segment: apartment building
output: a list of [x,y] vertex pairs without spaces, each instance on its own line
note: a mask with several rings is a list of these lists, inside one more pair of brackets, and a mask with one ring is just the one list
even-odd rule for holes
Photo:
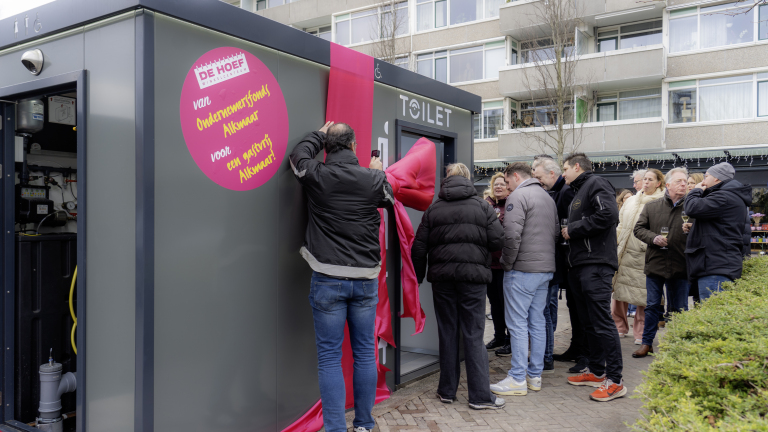
[[[536,134],[542,135],[560,120],[575,132],[571,149],[588,153],[597,163],[597,172],[610,178],[616,187],[630,187],[629,172],[638,167],[668,168],[681,165],[700,171],[725,159],[736,165],[739,179],[765,190],[768,174],[768,6],[757,0],[575,0],[572,45],[577,63],[574,83],[590,90],[575,95],[569,106],[589,106],[589,113],[557,119],[548,103],[535,100],[525,77],[537,66],[530,61],[533,50],[547,50],[548,25],[536,11],[544,0],[405,0],[395,3],[396,14],[408,23],[395,33],[398,65],[482,96],[484,110],[475,116],[474,153],[477,184],[487,183],[487,176],[512,161],[526,160],[543,151],[530,144]],[[243,6],[262,15],[374,56],[394,2],[369,0],[256,0]]]

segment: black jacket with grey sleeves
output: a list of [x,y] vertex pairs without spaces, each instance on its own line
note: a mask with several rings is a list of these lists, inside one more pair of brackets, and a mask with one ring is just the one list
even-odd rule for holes
[[439,199],[430,206],[423,215],[412,248],[412,259],[418,282],[422,282],[427,272],[427,261],[429,265],[427,279],[431,282],[461,282],[481,284],[487,284],[492,281],[491,262],[491,252],[501,250],[503,243],[503,234],[502,227],[494,210],[478,196],[473,184],[470,180],[458,175],[454,175],[443,180],[439,194]]
[[614,270],[618,269],[617,242],[616,228],[619,220],[619,214],[615,196],[615,189],[607,180],[596,175],[591,172],[584,172],[569,185],[576,193],[569,208],[568,227],[569,240],[568,253],[568,262],[570,267],[589,264],[606,264],[611,266]]
[[301,253],[313,270],[330,276],[360,279],[375,279],[378,275],[381,263],[379,237],[380,216],[377,209],[393,205],[393,192],[384,172],[361,167],[357,157],[351,150],[347,149],[328,154],[324,163],[314,158],[322,151],[325,134],[321,132],[311,132],[294,149],[290,156],[290,163],[298,180],[302,185],[308,200],[309,220]]

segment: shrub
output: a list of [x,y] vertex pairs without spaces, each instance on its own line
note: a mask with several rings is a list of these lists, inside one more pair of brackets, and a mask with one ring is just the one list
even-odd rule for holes
[[693,310],[676,315],[659,347],[658,354],[646,373],[646,379],[637,389],[638,397],[645,399],[644,408],[648,411],[631,427],[637,431],[704,430],[716,428],[731,431],[768,430],[768,353],[768,257],[756,257],[745,262],[743,277],[734,283],[726,284],[724,291],[711,297]]

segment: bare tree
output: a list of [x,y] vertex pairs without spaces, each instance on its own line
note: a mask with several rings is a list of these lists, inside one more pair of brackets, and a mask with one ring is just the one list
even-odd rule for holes
[[378,6],[379,13],[377,22],[373,24],[372,35],[373,42],[370,53],[374,57],[389,63],[395,64],[397,59],[405,56],[410,57],[410,45],[407,38],[398,37],[409,33],[408,28],[409,25],[407,3],[402,0],[391,0],[375,1]]
[[[579,67],[580,54],[577,48],[576,39],[581,15],[577,0],[543,0],[535,3],[526,40],[520,43],[522,62],[530,65],[523,68],[523,84],[528,94],[527,100],[521,101],[518,111],[519,117],[512,126],[519,128],[526,136],[527,145],[531,151],[553,154],[561,164],[564,154],[575,151],[582,142],[582,123],[587,121],[594,99],[591,89],[591,72]],[[582,103],[576,103],[577,96],[583,96]],[[536,130],[526,129],[536,126]],[[577,126],[576,119],[581,120]]]

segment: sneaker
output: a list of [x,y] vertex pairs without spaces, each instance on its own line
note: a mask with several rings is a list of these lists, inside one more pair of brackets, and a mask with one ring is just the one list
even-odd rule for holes
[[522,382],[518,383],[511,377],[507,376],[505,379],[496,384],[491,385],[490,389],[493,393],[503,395],[527,395],[527,389],[526,382]]
[[448,398],[443,396],[438,393],[437,394],[438,400],[439,398],[441,402],[446,404],[450,404],[457,400],[458,399],[454,397],[452,398]]
[[355,429],[354,427],[354,432],[371,432],[374,430],[372,429],[367,429],[364,427],[356,427]]
[[613,383],[610,379],[606,379],[597,390],[590,394],[590,399],[597,401],[606,402],[623,396],[627,393],[627,389],[623,384],[623,379],[619,384]]
[[511,356],[511,344],[507,344],[494,352],[498,356]]
[[542,373],[548,374],[553,373],[554,373],[554,362],[546,362],[545,360]]
[[541,391],[542,379],[543,378],[539,377],[534,378],[527,375],[526,376],[527,388],[533,391]]
[[587,370],[588,370],[588,365],[586,364],[578,363],[577,361],[577,364],[570,368],[569,368],[568,372],[571,373],[582,373]]
[[621,338],[626,337],[626,334],[624,333],[619,333],[619,337]]
[[553,360],[556,361],[564,362],[571,361],[576,361],[577,357],[575,351],[574,351],[569,348],[564,353],[560,354],[554,354],[553,356]]
[[642,340],[640,339],[635,339],[634,344],[637,345],[642,345]]
[[488,320],[492,320],[492,314],[488,313],[490,314],[486,314],[487,321]]
[[605,375],[599,376],[599,377],[595,375],[587,369],[579,375],[573,376],[567,378],[569,384],[574,385],[581,386],[585,386],[600,387],[605,380]]
[[485,345],[486,349],[490,350],[498,348],[503,347],[505,343],[504,339],[501,339],[494,337],[489,343]]
[[488,404],[477,404],[469,403],[469,407],[476,410],[491,409],[502,409],[505,405],[505,399],[498,397],[496,397],[495,402]]
[[631,312],[627,314],[629,315],[628,316],[633,318],[637,315],[636,314],[635,312]]

